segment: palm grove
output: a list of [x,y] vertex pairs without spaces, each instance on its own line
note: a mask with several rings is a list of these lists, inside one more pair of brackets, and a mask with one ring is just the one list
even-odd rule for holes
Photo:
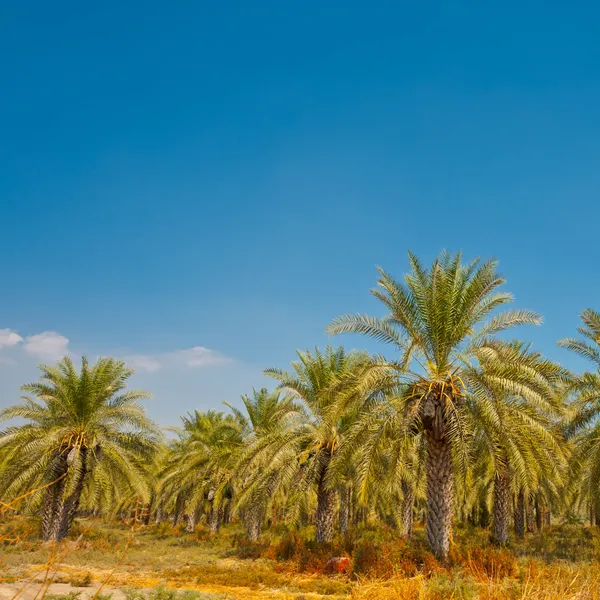
[[530,311],[505,309],[512,300],[493,261],[463,263],[461,255],[441,254],[428,268],[409,253],[409,271],[401,282],[380,269],[374,296],[383,304],[383,318],[350,313],[334,319],[327,329],[330,334],[362,334],[381,342],[383,353],[375,356],[338,347],[299,352],[288,370],[268,369],[264,373],[277,383],[273,392],[264,388],[242,397],[242,410],[228,404],[223,411],[194,412],[185,416],[174,440],[167,441],[139,403],[147,394],[125,388],[132,371],[122,362],[105,357],[90,366],[84,358],[77,369],[67,357],[53,367],[43,365],[41,381],[24,385],[22,402],[0,411],[0,418],[8,423],[0,435],[0,506],[40,516],[42,540],[59,541],[67,535],[77,513],[119,517],[141,507],[145,522],[169,520],[192,531],[202,520],[215,535],[222,524],[241,520],[251,541],[259,540],[263,527],[284,522],[290,527],[315,526],[315,542],[327,544],[361,522],[378,520],[396,529],[399,536],[412,536],[414,517],[424,521],[427,541],[435,557],[445,561],[451,544],[453,523],[459,520],[489,527],[492,541],[500,545],[548,522],[552,513],[563,518],[586,515],[594,525],[600,521],[600,313],[584,310],[578,336],[558,343],[588,359],[591,370],[575,376],[511,334],[516,326],[540,324],[542,318]]

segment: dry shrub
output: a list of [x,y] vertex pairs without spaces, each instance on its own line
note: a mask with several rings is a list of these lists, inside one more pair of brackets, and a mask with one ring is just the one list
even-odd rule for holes
[[235,549],[235,554],[237,558],[244,559],[257,559],[267,554],[269,546],[269,542],[263,541],[253,542],[248,540],[246,536],[242,535],[233,537],[233,545]]
[[587,565],[574,565],[569,563],[546,565],[542,563],[528,564],[518,577],[488,578],[477,581],[466,575],[456,568],[449,573],[443,573],[428,577],[421,575],[410,578],[397,577],[382,581],[361,582],[354,587],[351,598],[355,600],[443,600],[451,598],[458,600],[600,600],[600,566],[595,564]]
[[368,540],[361,542],[357,545],[353,554],[353,574],[377,578],[388,578],[396,576],[413,577],[418,574],[432,575],[443,571],[442,567],[431,554],[419,543],[401,539],[393,543],[380,543]]
[[292,533],[286,533],[280,538],[279,542],[268,547],[264,556],[273,560],[284,561],[293,560],[299,553],[299,548],[303,545],[303,541],[297,536]]
[[475,547],[467,549],[465,553],[459,557],[453,556],[453,561],[458,561],[460,565],[464,567],[469,574],[479,580],[489,579],[487,578],[497,579],[514,576],[518,573],[518,566],[514,555],[511,550],[491,547]]

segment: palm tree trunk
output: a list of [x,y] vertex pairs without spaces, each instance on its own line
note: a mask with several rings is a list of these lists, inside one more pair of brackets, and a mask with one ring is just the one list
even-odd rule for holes
[[543,527],[543,507],[541,501],[540,503],[540,498],[539,494],[536,494],[535,502],[536,516],[536,527],[538,532],[542,531]]
[[173,526],[176,527],[180,522],[182,518],[183,514],[183,497],[179,494],[176,499],[174,511],[173,522]]
[[344,535],[348,533],[349,527],[350,513],[351,491],[350,486],[346,485],[343,485],[340,491],[340,501],[339,524],[341,534]]
[[413,529],[414,489],[410,483],[404,479],[401,482],[402,495],[403,493],[401,510],[402,532],[402,536],[410,538],[412,537]]
[[231,521],[231,502],[227,502],[223,508],[223,513],[222,520],[223,524],[228,525]]
[[514,513],[514,523],[515,533],[518,538],[523,538],[525,533],[525,497],[523,488],[520,488],[517,496]]
[[326,481],[327,469],[330,457],[327,458],[321,470],[318,482],[317,497],[316,536],[317,543],[328,543],[332,541],[334,530],[335,498],[335,491],[329,488]]
[[531,534],[535,532],[534,504],[534,494],[529,494],[526,504],[526,529],[527,533]]
[[434,435],[433,431],[429,431],[427,437],[427,506],[426,529],[427,539],[432,552],[437,559],[445,562],[448,556],[452,532],[453,478],[453,464],[450,444],[442,436]]
[[49,479],[53,483],[46,488],[42,506],[42,516],[41,537],[43,541],[48,541],[52,538],[52,534],[57,518],[60,501],[64,493],[65,479],[68,467],[65,455],[59,455],[57,454],[49,474]]
[[248,541],[254,542],[258,541],[261,533],[263,520],[263,511],[261,506],[258,503],[249,507],[246,512],[245,517],[247,532]]
[[498,545],[507,545],[509,541],[510,507],[511,503],[511,488],[510,475],[505,471],[497,472],[494,482],[493,517],[492,542]]
[[86,465],[87,449],[83,447],[79,449],[81,465],[73,474],[72,493],[65,498],[63,493],[58,502],[54,521],[50,535],[50,539],[54,541],[59,541],[63,539],[67,536],[79,507],[81,497],[87,472]]
[[213,503],[207,516],[207,518],[210,534],[216,534],[220,527],[222,516],[222,509]]
[[185,529],[186,533],[194,533],[197,523],[199,514],[199,510],[197,508],[189,512],[189,514],[185,516],[187,517],[186,527]]

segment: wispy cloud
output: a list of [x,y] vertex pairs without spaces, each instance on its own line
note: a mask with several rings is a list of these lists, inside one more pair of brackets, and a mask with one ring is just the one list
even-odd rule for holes
[[176,359],[182,362],[189,367],[196,368],[219,365],[223,364],[230,363],[232,359],[218,352],[202,346],[196,346],[189,349],[179,351],[172,354]]
[[[133,353],[121,357],[127,364],[139,372],[153,373],[160,370],[164,367],[182,366],[195,369],[228,364],[234,362],[233,359],[215,350],[202,346],[194,346],[194,347],[162,353],[150,354]],[[28,336],[24,338],[12,329],[0,329],[0,350],[16,347],[29,356],[48,362],[55,362],[70,354],[68,338],[54,331],[46,331]],[[14,350],[9,350],[13,356],[3,356],[0,361],[4,364],[16,364]]]
[[49,331],[27,337],[24,344],[24,350],[28,355],[36,357],[49,361],[55,361],[69,354],[68,347],[69,339],[55,332]]
[[15,345],[23,341],[23,338],[14,331],[10,329],[0,329],[0,349],[10,347]]
[[150,355],[130,355],[123,358],[126,363],[137,371],[154,372],[162,368],[162,364],[158,357]]
[[149,372],[154,372],[168,365],[182,365],[194,369],[227,364],[232,362],[231,358],[217,351],[201,346],[196,346],[191,348],[179,350],[167,353],[157,354],[141,354],[129,355],[122,358],[126,363],[138,371]]

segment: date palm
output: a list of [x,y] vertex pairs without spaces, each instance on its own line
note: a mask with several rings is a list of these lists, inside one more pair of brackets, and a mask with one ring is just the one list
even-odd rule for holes
[[[392,509],[394,520],[405,537],[412,536],[414,503],[418,485],[418,478],[423,462],[423,440],[421,435],[412,435],[406,430],[402,402],[398,402],[396,397],[387,393],[379,394],[374,393],[365,398],[345,436],[343,445],[333,458],[331,464],[332,480],[336,481],[352,464],[353,480],[358,501],[363,505],[371,504],[374,498],[384,498],[382,503]],[[397,505],[397,500],[401,501],[398,509]]]
[[[517,526],[517,534],[522,536],[525,528],[525,497],[538,488],[542,480],[559,485],[563,482],[566,469],[566,445],[559,426],[564,413],[563,390],[568,374],[560,366],[544,358],[522,343],[496,343],[489,341],[483,351],[478,352],[478,366],[465,369],[465,379],[475,393],[467,397],[479,441],[476,453],[479,460],[487,454],[491,461],[493,477],[493,506],[492,541],[502,546],[509,542],[510,509],[513,492],[517,498],[517,522],[522,522],[522,528]],[[506,386],[497,384],[511,379],[526,387],[527,393],[523,394],[514,386],[512,392],[507,392]]]
[[579,338],[568,338],[560,341],[558,345],[577,353],[591,363],[592,369],[574,378],[570,390],[574,395],[575,401],[571,408],[572,412],[567,428],[567,433],[571,437],[574,449],[571,464],[571,476],[574,487],[578,489],[581,502],[588,503],[593,521],[597,521],[600,515],[600,366],[600,313],[591,309],[585,309],[581,315],[583,325],[578,328]]
[[[299,407],[295,405],[291,398],[285,397],[278,391],[270,392],[265,388],[253,391],[252,395],[245,394],[241,398],[245,410],[245,414],[235,407],[225,403],[237,417],[239,421],[246,424],[244,442],[245,447],[252,447],[273,435],[286,429],[299,415]],[[271,494],[261,494],[259,488],[254,488],[250,494],[243,494],[244,488],[249,487],[251,481],[269,466],[270,460],[265,461],[255,460],[250,463],[243,463],[243,448],[238,457],[238,480],[241,493],[238,500],[238,506],[241,510],[246,527],[248,539],[256,542],[260,536],[267,507],[271,503],[275,509],[274,499]],[[243,468],[239,463],[241,457]]]
[[296,414],[284,428],[280,428],[259,440],[250,447],[245,460],[251,462],[262,461],[270,465],[252,483],[246,493],[250,495],[273,494],[276,489],[290,489],[290,502],[297,508],[305,506],[309,495],[315,489],[317,498],[316,525],[316,541],[320,543],[332,541],[336,500],[335,487],[329,478],[329,466],[332,458],[341,446],[351,408],[349,402],[339,402],[340,387],[346,379],[364,367],[368,359],[363,353],[346,353],[342,347],[335,349],[328,346],[323,352],[319,350],[302,352],[298,351],[298,359],[292,363],[293,372],[277,369],[267,369],[265,373],[279,382],[279,389],[290,396],[297,404]]
[[150,495],[146,465],[151,460],[161,436],[159,430],[147,416],[139,401],[149,396],[145,391],[126,391],[127,380],[133,372],[123,362],[109,358],[100,358],[92,367],[84,357],[77,371],[70,358],[66,357],[55,366],[41,366],[42,381],[21,386],[28,395],[23,397],[21,403],[0,411],[0,420],[21,419],[25,423],[8,426],[0,435],[0,451],[5,458],[5,467],[0,478],[0,495],[9,499],[24,491],[47,485],[43,491],[32,497],[42,503],[42,539],[58,541],[66,536],[77,512],[85,484],[95,476],[95,484],[126,485],[147,501]]
[[[521,324],[538,324],[541,320],[537,313],[521,310],[497,312],[500,308],[514,300],[511,295],[498,289],[505,281],[496,271],[496,262],[476,260],[464,265],[460,254],[443,253],[426,269],[414,254],[409,254],[410,271],[403,282],[397,281],[380,268],[379,289],[372,290],[372,294],[383,303],[388,312],[383,318],[348,314],[335,319],[327,329],[331,334],[361,333],[394,346],[399,353],[397,361],[380,360],[362,382],[365,388],[381,387],[396,388],[407,431],[421,431],[426,441],[427,518],[426,526],[428,542],[435,556],[442,560],[447,559],[451,539],[454,479],[455,470],[466,471],[473,432],[472,404],[480,397],[480,390],[467,379],[467,371],[477,365],[490,341],[500,332]],[[519,374],[508,369],[503,378],[496,381],[498,388],[510,393],[533,394],[527,383],[519,380]]]
[[221,523],[225,503],[232,496],[233,484],[233,469],[237,455],[244,442],[246,422],[236,415],[210,410],[205,412],[196,411],[182,418],[183,427],[179,434],[179,439],[172,443],[171,452],[161,478],[160,494],[163,500],[171,499],[167,506],[175,511],[176,517],[187,514],[189,529],[193,530],[199,511],[205,508],[209,527],[212,533],[216,533]]

